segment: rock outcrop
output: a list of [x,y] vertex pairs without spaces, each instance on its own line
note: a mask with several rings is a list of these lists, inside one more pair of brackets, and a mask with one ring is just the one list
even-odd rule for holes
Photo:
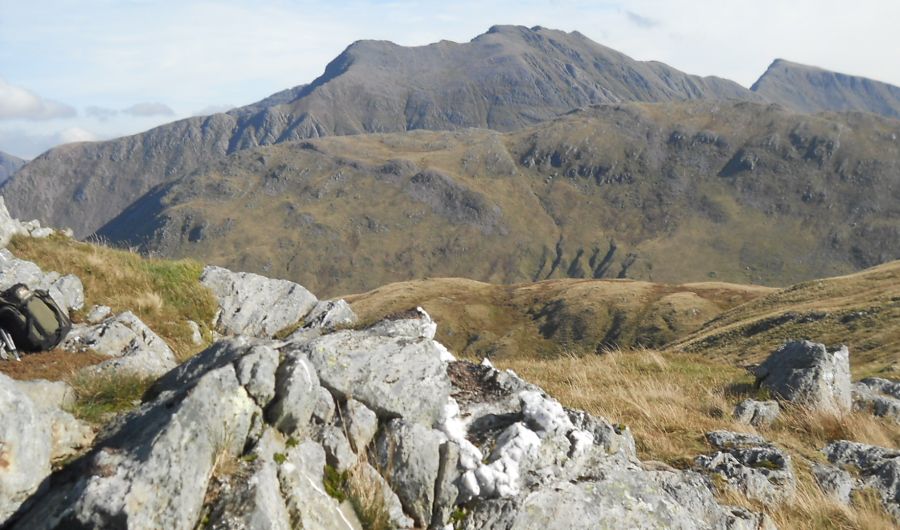
[[857,490],[869,487],[878,493],[886,510],[900,523],[900,450],[880,447],[844,440],[829,443],[823,450],[828,459],[836,468],[821,468],[816,476],[823,489],[842,499],[849,499],[848,489]]
[[244,335],[265,338],[271,338],[281,331],[299,322],[316,306],[318,299],[303,287],[290,281],[273,279],[251,273],[233,272],[223,268],[210,266],[205,269],[200,281],[212,291],[219,301],[220,309],[215,321],[216,329],[227,335]]
[[703,475],[688,471],[647,471],[638,459],[629,429],[563,406],[511,372],[459,361],[433,339],[435,325],[424,311],[364,329],[326,332],[311,340],[279,341],[240,336],[219,342],[161,377],[147,392],[141,407],[116,423],[88,453],[51,476],[45,489],[37,493],[7,522],[10,528],[114,527],[192,529],[201,521],[209,528],[355,528],[355,515],[328,493],[348,486],[341,476],[364,480],[396,528],[444,528],[452,519],[457,528],[541,528],[653,527],[757,529],[769,524],[761,515],[719,504]]
[[871,377],[861,380],[853,385],[853,403],[854,409],[859,410],[869,411],[876,416],[883,417],[900,424],[900,382],[895,382],[884,379]]
[[796,480],[789,455],[757,435],[724,431],[714,431],[707,434],[707,439],[718,451],[711,455],[704,455],[697,458],[695,464],[700,470],[720,476],[729,486],[742,493],[749,499],[768,505],[774,505],[790,502],[796,492]]
[[8,250],[4,248],[0,250],[0,290],[4,290],[18,283],[23,283],[34,289],[40,289],[47,290],[55,302],[65,310],[76,310],[82,308],[84,304],[84,290],[80,279],[73,275],[61,275],[55,272],[44,272],[35,263],[17,258]]
[[0,372],[0,522],[9,517],[29,495],[35,492],[51,471],[51,463],[71,455],[80,449],[89,445],[93,437],[91,429],[61,408],[71,403],[72,391],[65,383],[39,380],[25,382],[13,380]]
[[87,369],[95,372],[106,371],[118,371],[134,373],[146,376],[160,376],[175,367],[177,363],[175,355],[166,343],[131,312],[125,312],[112,317],[107,318],[94,325],[75,325],[66,338],[61,347],[72,352],[80,352],[88,349],[109,357],[111,359]]
[[47,237],[55,233],[55,230],[41,226],[39,221],[35,220],[24,222],[14,218],[10,215],[6,206],[4,198],[0,196],[0,248],[6,247],[13,236],[19,235],[23,235],[40,238]]
[[830,353],[825,345],[806,341],[794,341],[786,343],[772,354],[758,367],[754,370],[757,380],[757,385],[767,388],[777,397],[815,409],[837,413],[848,412],[851,408],[851,394],[849,352],[845,345]]

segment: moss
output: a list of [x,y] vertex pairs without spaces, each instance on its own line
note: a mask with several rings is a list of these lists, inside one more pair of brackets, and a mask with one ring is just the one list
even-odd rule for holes
[[324,472],[323,482],[327,494],[339,502],[344,502],[347,498],[347,483],[349,475],[347,471],[340,472],[332,466],[326,464]]
[[281,465],[285,463],[287,459],[287,456],[283,453],[274,453],[273,455],[273,459],[276,464]]

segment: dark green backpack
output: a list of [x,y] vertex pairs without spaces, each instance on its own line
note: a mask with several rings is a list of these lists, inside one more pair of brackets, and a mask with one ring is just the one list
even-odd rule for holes
[[0,294],[0,327],[10,335],[18,350],[34,352],[50,350],[59,344],[66,336],[71,328],[71,322],[68,316],[54,301],[47,291],[30,289],[24,284],[16,284]]

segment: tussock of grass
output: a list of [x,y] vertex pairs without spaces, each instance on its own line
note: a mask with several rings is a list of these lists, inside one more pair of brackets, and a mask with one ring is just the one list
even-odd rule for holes
[[[760,397],[747,371],[695,354],[677,354],[647,350],[621,351],[615,350],[599,355],[569,355],[555,359],[529,358],[503,358],[494,363],[500,368],[510,368],[526,379],[540,386],[564,404],[627,425],[633,432],[640,458],[646,461],[660,460],[679,468],[691,467],[694,457],[711,451],[704,436],[707,431],[722,429],[744,432],[757,432],[755,428],[733,421],[732,412],[735,405],[748,397]],[[798,496],[794,502],[776,509],[770,506],[752,506],[739,494],[722,491],[724,501],[768,512],[780,528],[823,528],[846,529],[892,528],[893,523],[877,501],[863,499],[849,508],[835,503],[818,488],[809,470],[810,462],[826,460],[820,451],[830,440],[847,439],[888,447],[900,447],[900,426],[859,412],[838,415],[819,413],[788,404],[784,405],[780,418],[771,426],[758,428],[759,434],[789,451],[794,457],[794,467],[798,474]]]
[[[186,322],[192,320],[198,323],[206,336],[217,306],[212,294],[198,282],[204,266],[193,260],[162,260],[147,258],[133,252],[84,243],[60,236],[45,239],[21,237],[14,238],[9,247],[15,256],[37,263],[43,270],[53,270],[65,274],[74,274],[82,280],[85,288],[85,311],[96,304],[110,306],[114,312],[132,311],[169,344],[180,360],[184,360],[201,349],[191,341],[192,333]],[[83,315],[75,314],[76,320]]]
[[393,528],[390,521],[390,517],[385,505],[381,489],[381,484],[364,472],[363,468],[368,462],[366,454],[362,452],[357,463],[348,470],[340,472],[331,466],[326,466],[323,479],[325,489],[328,494],[339,502],[349,501],[363,527],[369,530],[389,530]]
[[69,377],[67,382],[73,387],[76,395],[76,401],[71,411],[73,415],[94,425],[100,425],[109,419],[113,415],[133,408],[140,400],[143,393],[155,379],[132,374],[124,373],[108,373],[92,374],[80,372]]

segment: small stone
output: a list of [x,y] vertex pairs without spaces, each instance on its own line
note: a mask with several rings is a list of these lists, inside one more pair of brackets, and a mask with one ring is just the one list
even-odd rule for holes
[[733,414],[736,420],[742,423],[759,427],[771,425],[779,415],[781,409],[776,401],[758,401],[750,399],[746,399],[736,406]]
[[849,355],[848,349],[844,346],[830,353],[824,345],[807,341],[794,341],[785,344],[769,356],[755,371],[757,384],[769,389],[780,398],[820,410],[836,413],[847,412],[851,407],[851,397]]
[[108,306],[102,305],[96,305],[91,308],[86,317],[87,322],[94,324],[98,324],[110,315],[112,309]]

